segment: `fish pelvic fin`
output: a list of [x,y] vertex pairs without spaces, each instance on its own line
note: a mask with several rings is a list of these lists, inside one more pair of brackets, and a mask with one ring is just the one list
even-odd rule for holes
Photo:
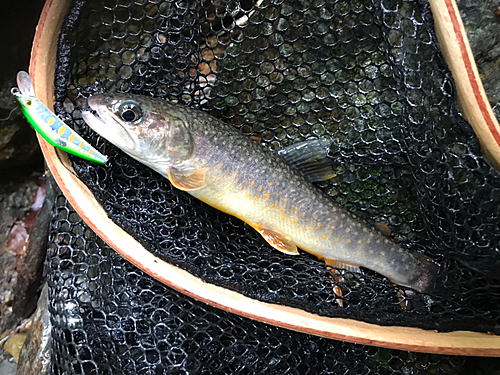
[[200,189],[206,186],[206,181],[208,168],[202,168],[194,171],[188,172],[179,172],[172,168],[166,170],[169,179],[173,186],[178,189],[185,191],[191,191]]
[[299,255],[297,247],[291,238],[287,236],[272,230],[264,228],[258,225],[250,225],[259,232],[266,241],[274,248],[279,251],[289,255]]
[[330,266],[334,268],[338,268],[348,270],[346,271],[358,273],[360,272],[360,267],[355,265],[339,261],[328,259],[324,259],[325,263]]
[[332,178],[336,175],[333,170],[331,161],[328,157],[328,151],[331,143],[332,142],[324,139],[313,139],[291,145],[277,152],[288,164],[296,169],[304,178],[310,182],[314,182],[325,181]]

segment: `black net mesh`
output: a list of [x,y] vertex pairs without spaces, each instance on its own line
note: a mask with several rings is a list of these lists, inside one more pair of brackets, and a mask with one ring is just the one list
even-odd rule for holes
[[379,348],[336,341],[282,329],[237,316],[193,300],[163,285],[133,266],[116,253],[91,231],[61,195],[56,202],[51,232],[52,240],[48,254],[49,276],[49,309],[53,326],[52,335],[53,346],[51,370],[54,375],[93,374],[97,375],[220,374],[295,374],[299,375],[334,374],[412,374],[419,375],[430,374],[499,375],[500,359],[434,355]]
[[[62,29],[56,75],[56,112],[111,159],[106,168],[72,157],[74,169],[112,218],[154,254],[207,281],[263,301],[282,304],[331,317],[347,317],[384,325],[403,325],[444,331],[463,330],[500,333],[500,283],[498,279],[499,256],[500,176],[482,159],[476,137],[455,108],[454,83],[438,48],[427,3],[419,1],[375,0],[341,1],[224,1],[203,2],[102,0],[98,1],[76,1]],[[253,229],[171,187],[168,181],[131,159],[89,130],[81,121],[80,110],[86,107],[86,98],[93,93],[113,90],[163,97],[205,110],[241,129],[243,133],[257,137],[267,146],[275,150],[311,136],[331,139],[330,155],[337,177],[318,186],[342,206],[371,221],[389,224],[394,239],[437,260],[441,266],[436,289],[431,295],[412,295],[408,308],[403,309],[396,289],[388,280],[368,270],[334,281],[324,262],[303,252],[300,257],[290,257],[271,249]],[[88,285],[129,288],[153,301],[147,308],[151,316],[160,307],[166,291],[149,279],[147,292],[136,285],[139,271],[119,277],[112,263],[120,259],[111,253],[104,273],[101,256],[89,245],[78,250],[68,249],[65,273],[73,286],[77,279]],[[125,338],[128,331],[121,328],[124,336],[116,342],[96,340],[80,331],[104,355],[116,356],[125,351],[130,365],[143,356]],[[106,293],[95,302],[89,294],[87,302],[95,308],[96,320],[106,322],[108,314],[131,314],[144,308],[142,303],[119,311],[115,293]],[[79,225],[81,232],[72,234],[72,242],[88,243],[93,234]],[[339,305],[331,283],[336,281],[343,290],[344,308]],[[229,331],[239,330],[237,323],[223,323],[227,316],[218,311],[216,324],[230,325]],[[180,305],[189,300],[170,291]],[[132,324],[130,335],[136,337],[140,326]],[[192,307],[180,307],[177,312],[189,315]],[[265,332],[296,336],[266,327]],[[150,320],[141,329],[151,332]],[[147,350],[149,344],[141,341],[140,350]],[[61,323],[70,317],[61,312]],[[75,280],[82,267],[87,270]],[[64,293],[76,292],[68,286]]]

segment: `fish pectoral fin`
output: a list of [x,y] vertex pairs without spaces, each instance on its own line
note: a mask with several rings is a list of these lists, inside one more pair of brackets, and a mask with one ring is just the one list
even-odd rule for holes
[[187,191],[191,191],[195,190],[200,189],[206,186],[206,179],[208,168],[202,168],[197,170],[188,172],[179,172],[173,169],[167,169],[166,171],[169,179],[173,186],[180,190]]
[[344,269],[350,272],[360,273],[360,269],[359,266],[358,266],[348,263],[338,261],[329,259],[324,259],[325,263],[331,266],[332,267],[337,268]]
[[277,152],[286,162],[300,172],[304,178],[310,182],[324,181],[335,177],[335,173],[333,170],[331,161],[328,157],[328,153],[331,143],[332,142],[324,139],[313,139],[291,145]]
[[291,255],[300,255],[295,244],[290,237],[279,233],[269,229],[263,228],[259,226],[253,226],[272,247],[286,254]]

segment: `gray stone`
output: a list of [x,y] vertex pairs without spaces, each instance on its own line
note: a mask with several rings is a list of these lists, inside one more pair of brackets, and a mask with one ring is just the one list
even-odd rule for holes
[[0,348],[0,374],[3,375],[16,375],[17,368],[17,364],[14,359],[11,355]]
[[51,343],[51,330],[50,317],[48,309],[48,289],[46,283],[39,298],[37,308],[33,317],[32,323],[25,342],[21,350],[18,366],[18,373],[24,375],[47,375],[50,373]]

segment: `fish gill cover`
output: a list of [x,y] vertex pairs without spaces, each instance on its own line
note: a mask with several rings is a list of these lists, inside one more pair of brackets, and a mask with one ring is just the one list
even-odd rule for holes
[[[402,325],[443,331],[468,330],[500,334],[500,283],[497,272],[499,264],[500,175],[482,158],[474,132],[457,112],[454,84],[437,45],[428,4],[422,1],[367,0],[351,1],[144,1],[103,0],[99,1],[76,1],[62,29],[56,70],[56,112],[86,139],[110,158],[110,166],[102,167],[71,157],[75,170],[112,218],[154,254],[205,280],[262,301],[281,304],[329,317],[346,317],[384,325]],[[390,226],[394,240],[435,259],[442,266],[433,295],[417,295],[404,310],[393,284],[379,275],[365,269],[361,274],[348,274],[343,281],[333,280],[325,262],[305,253],[295,258],[273,250],[253,229],[173,188],[169,182],[96,136],[82,121],[80,111],[86,108],[86,98],[93,93],[113,90],[161,97],[205,110],[242,130],[246,135],[258,137],[267,148],[278,149],[313,136],[331,139],[330,156],[337,176],[330,181],[316,184],[338,204],[366,219]],[[105,256],[91,245],[92,232],[65,225],[56,230],[69,233],[69,246],[54,244],[53,259],[68,259],[60,263],[52,262],[52,298],[71,295],[79,309],[86,305],[96,315],[121,314],[115,303],[107,303],[114,287],[115,277],[102,262]],[[161,310],[160,291],[153,288],[148,292],[150,314]],[[87,300],[80,302],[78,289],[91,283],[111,289],[95,288]],[[343,290],[344,308],[339,305],[331,283],[336,282]],[[53,281],[62,277],[83,281],[63,288]],[[96,325],[89,320],[86,327],[96,330]]]

